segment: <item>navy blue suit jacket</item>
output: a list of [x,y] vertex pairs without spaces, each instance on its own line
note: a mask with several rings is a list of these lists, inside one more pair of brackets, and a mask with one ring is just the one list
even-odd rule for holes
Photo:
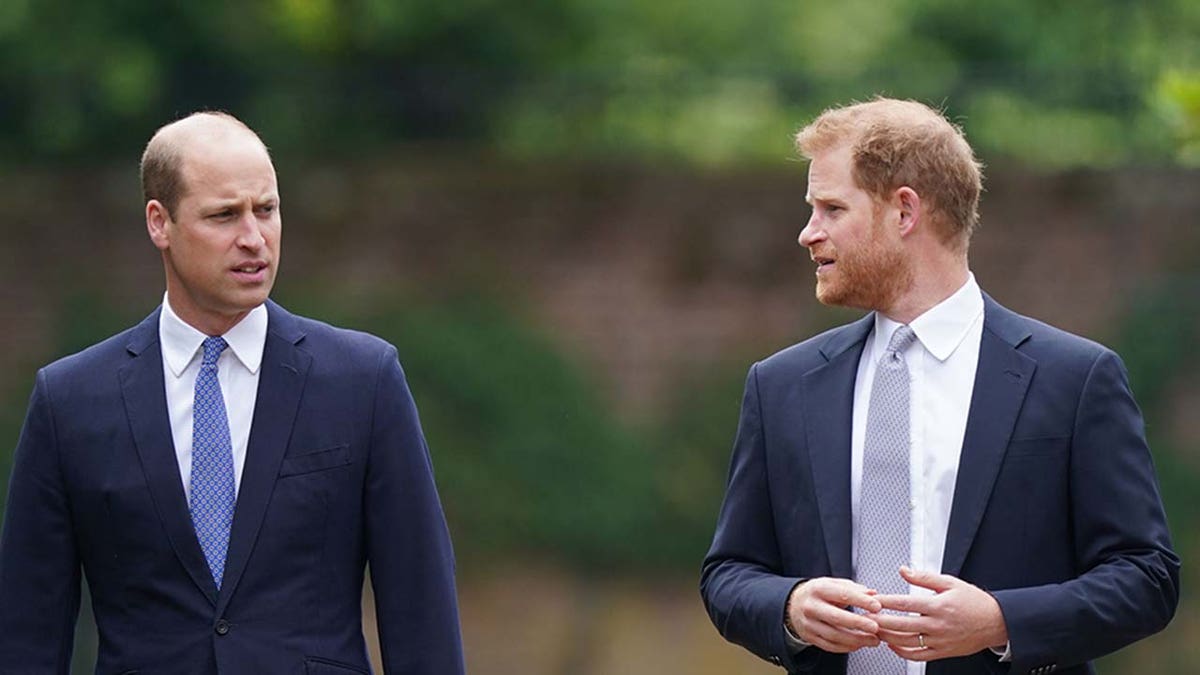
[[416,410],[393,347],[372,336],[297,317],[268,302],[268,327],[257,398],[221,589],[217,590],[194,533],[176,459],[166,405],[157,311],[134,328],[40,370],[16,453],[0,550],[0,673],[68,673],[82,574],[86,575],[100,637],[97,674],[350,674],[370,672],[361,623],[361,599],[365,567],[369,562],[386,673],[413,675],[452,675],[464,672],[455,592],[453,555]]
[[[1107,348],[1009,311],[985,295],[985,317],[978,365],[949,523],[942,570],[990,591],[1000,604],[1008,629],[1014,660],[1003,664],[986,650],[972,656],[929,663],[928,675],[1046,672],[1091,673],[1089,661],[1164,628],[1178,602],[1178,559],[1173,552],[1141,420],[1120,359]],[[872,314],[857,322],[828,331],[755,364],[749,372],[726,493],[712,545],[703,565],[701,591],[710,616],[724,637],[793,672],[844,674],[846,657],[810,647],[793,656],[786,645],[782,626],[786,596],[799,580],[823,576],[851,578],[850,444],[854,383],[861,354],[874,323]]]

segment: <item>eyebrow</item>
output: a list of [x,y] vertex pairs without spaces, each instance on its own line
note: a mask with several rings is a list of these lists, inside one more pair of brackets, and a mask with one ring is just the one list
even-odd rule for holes
[[[202,208],[209,208],[213,209],[237,207],[243,203],[243,199],[239,198],[230,199],[224,198],[214,198],[212,201],[202,205]],[[272,192],[262,196],[256,196],[250,198],[251,203],[256,205],[271,202],[279,202],[281,197],[276,193]]]
[[848,204],[847,200],[837,195],[833,195],[823,196],[819,195],[815,197],[811,194],[806,193],[805,198],[805,202],[811,205],[816,201],[827,203],[842,205],[844,206]]

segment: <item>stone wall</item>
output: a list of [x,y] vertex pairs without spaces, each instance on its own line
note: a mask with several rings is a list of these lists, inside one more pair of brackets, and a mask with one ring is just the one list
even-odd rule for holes
[[[821,307],[812,299],[812,265],[795,240],[808,214],[803,166],[718,173],[622,166],[540,166],[435,158],[423,162],[282,168],[284,251],[277,299],[331,291],[347,302],[368,302],[380,293],[437,301],[483,290],[527,315],[594,372],[622,411],[634,418],[653,416],[682,374],[722,363],[744,368],[751,360],[855,314]],[[990,170],[983,207],[983,226],[972,246],[972,266],[985,291],[1019,311],[1103,341],[1141,288],[1174,273],[1195,276],[1200,247],[1198,172],[1136,170],[1042,175],[1000,167]],[[136,318],[157,304],[162,290],[161,266],[145,235],[134,167],[8,175],[0,179],[0,202],[6,204],[0,265],[0,385],[29,382],[28,369],[57,355],[48,339],[66,297],[101,297]]]

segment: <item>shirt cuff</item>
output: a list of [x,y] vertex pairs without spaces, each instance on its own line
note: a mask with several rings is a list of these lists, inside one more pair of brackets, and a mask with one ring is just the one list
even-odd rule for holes
[[799,637],[795,635],[787,625],[784,626],[785,642],[786,644],[793,654],[799,653],[811,645]]
[[1007,642],[1003,650],[993,647],[989,647],[989,650],[994,654],[999,657],[999,662],[1004,663],[1011,662],[1012,658],[1011,647],[1011,642]]
[[805,641],[793,632],[788,621],[788,614],[790,610],[790,603],[791,593],[805,580],[802,580],[795,585],[789,593],[788,600],[790,601],[785,604],[785,612],[783,624],[785,643],[788,648],[793,655],[797,654],[812,645]]

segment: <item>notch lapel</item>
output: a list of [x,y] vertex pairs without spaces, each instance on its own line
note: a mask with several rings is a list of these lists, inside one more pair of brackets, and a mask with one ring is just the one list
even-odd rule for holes
[[294,317],[272,302],[268,301],[269,321],[253,418],[231,532],[224,578],[217,604],[218,615],[224,611],[246,567],[269,503],[282,460],[288,445],[312,356],[297,347],[305,335],[298,329]]
[[153,313],[134,329],[127,349],[132,358],[119,372],[125,408],[135,444],[155,507],[174,552],[191,578],[210,601],[216,604],[217,590],[209,568],[197,541],[184,492],[167,409],[161,347],[158,335],[159,309]]
[[1017,347],[1029,337],[1030,333],[1022,317],[1004,308],[984,293],[985,316],[978,364],[950,515],[942,567],[943,573],[958,576],[964,563],[984,514],[1036,365],[1034,360],[1018,351]]
[[802,376],[804,399],[803,421],[807,431],[807,448],[811,466],[813,483],[832,577],[853,578],[851,555],[852,518],[850,488],[852,415],[855,384],[858,366],[866,340],[874,324],[874,314],[869,314],[862,319],[833,334],[819,349],[828,362]]

